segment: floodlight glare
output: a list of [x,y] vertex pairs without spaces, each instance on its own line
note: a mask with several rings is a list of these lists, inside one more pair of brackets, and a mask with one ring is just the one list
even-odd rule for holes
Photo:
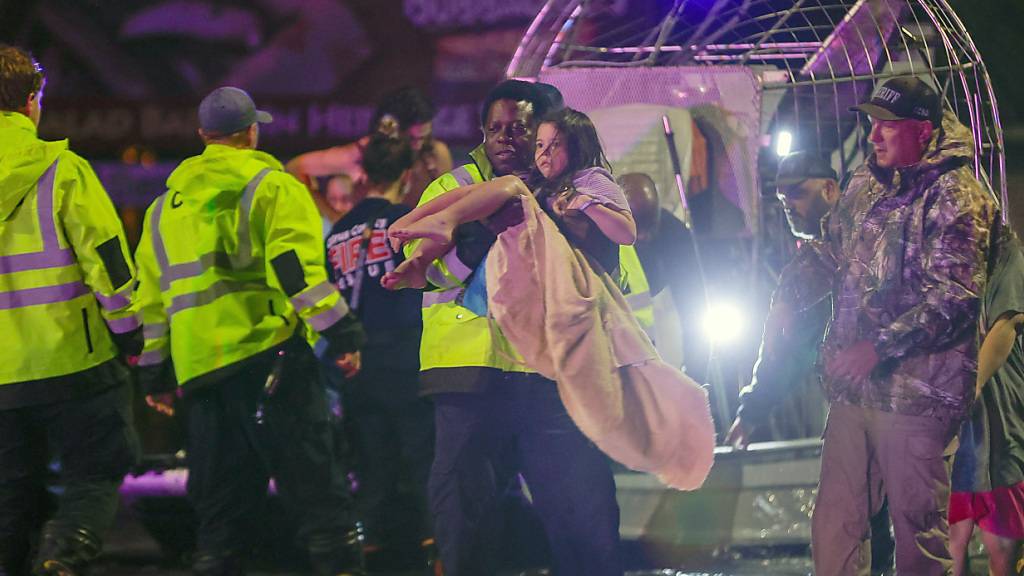
[[791,152],[793,140],[793,136],[791,132],[783,130],[778,132],[776,135],[776,152],[779,157],[783,157],[788,155]]
[[707,338],[713,343],[722,344],[732,342],[738,339],[744,333],[744,317],[740,309],[732,303],[726,302],[717,302],[710,305],[703,318],[703,328]]

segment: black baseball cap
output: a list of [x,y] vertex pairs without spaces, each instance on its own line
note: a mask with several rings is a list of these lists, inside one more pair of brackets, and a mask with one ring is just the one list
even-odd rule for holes
[[199,125],[204,131],[223,135],[233,134],[249,127],[254,123],[270,123],[273,119],[270,113],[261,110],[257,110],[253,101],[249,94],[240,88],[232,87],[222,87],[216,89],[203,99],[199,107]]
[[797,151],[782,158],[779,162],[775,185],[779,188],[789,187],[809,179],[824,178],[837,180],[837,175],[828,161],[814,153],[803,151]]
[[537,82],[534,85],[537,90],[548,99],[549,103],[548,108],[548,113],[562,110],[566,107],[563,96],[559,89],[555,86],[547,83]]
[[906,119],[927,120],[935,124],[941,119],[941,105],[938,95],[928,84],[916,77],[902,77],[888,80],[878,87],[869,101],[850,108],[851,111],[859,111],[882,120],[901,120]]

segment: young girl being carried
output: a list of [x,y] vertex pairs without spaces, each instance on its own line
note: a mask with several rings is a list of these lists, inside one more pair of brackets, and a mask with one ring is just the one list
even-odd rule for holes
[[[587,115],[566,107],[541,121],[538,129],[535,155],[536,173],[532,180],[537,198],[572,243],[596,260],[606,271],[611,272],[617,267],[618,245],[634,243],[636,236],[636,227],[624,194],[612,178],[594,126]],[[431,262],[451,249],[455,226],[491,216],[511,200],[535,193],[516,176],[502,176],[489,181],[452,190],[420,206],[392,224],[387,233],[395,249],[408,240],[421,239],[402,264],[382,278],[382,285],[387,289],[418,288],[425,286],[426,268]]]
[[[612,180],[594,128],[587,116],[567,108],[542,121],[537,133],[535,202],[528,187],[514,175],[450,191],[412,211],[388,229],[394,244],[421,238],[404,264],[382,278],[383,286],[393,289],[425,285],[425,266],[450,249],[455,226],[490,216],[508,202],[522,199],[523,224],[503,231],[480,267],[463,294],[462,305],[479,316],[488,315],[526,365],[556,383],[560,399],[576,426],[603,452],[629,468],[653,473],[669,486],[690,490],[701,486],[714,461],[715,434],[706,392],[695,382],[660,358],[615,282],[620,245],[634,242],[637,230],[622,190]],[[479,312],[466,300],[482,277],[486,293],[485,311]]]

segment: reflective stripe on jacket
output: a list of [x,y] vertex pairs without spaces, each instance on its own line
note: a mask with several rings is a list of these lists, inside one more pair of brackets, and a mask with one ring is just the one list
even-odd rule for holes
[[633,245],[620,245],[619,250],[620,272],[620,287],[634,315],[646,333],[653,341],[655,320],[653,299],[650,293],[649,284],[638,255]]
[[[489,367],[512,372],[532,372],[488,318],[479,316],[460,304],[464,282],[473,271],[459,261],[454,249],[428,267],[427,280],[438,289],[423,294],[423,331],[421,343],[420,364],[422,371],[438,368]],[[424,192],[420,201],[421,205],[455,188],[485,181],[494,176],[482,146],[470,152],[475,163],[461,166],[435,180]],[[406,248],[408,254],[415,243]]]
[[0,385],[32,381],[78,373],[114,358],[118,350],[111,333],[128,334],[140,326],[132,307],[131,292],[136,277],[122,225],[110,199],[89,164],[67,148],[67,141],[47,142],[38,139],[33,121],[18,112],[0,112],[0,328],[9,335],[0,353]]
[[320,217],[304,185],[282,171],[281,163],[266,153],[210,144],[201,155],[185,160],[168,179],[168,192],[158,198],[147,211],[143,233],[136,256],[140,269],[139,299],[143,316],[145,345],[139,364],[148,368],[173,364],[176,381],[183,386],[200,376],[241,361],[282,343],[294,334],[302,319],[304,336],[314,345],[319,332],[331,327],[349,312],[346,302],[327,278]]

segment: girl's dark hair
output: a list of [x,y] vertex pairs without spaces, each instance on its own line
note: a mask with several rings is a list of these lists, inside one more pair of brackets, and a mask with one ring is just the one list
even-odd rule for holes
[[564,172],[551,182],[543,182],[543,178],[535,171],[536,181],[549,193],[556,193],[572,183],[573,178],[579,170],[596,167],[612,171],[604,153],[595,126],[587,115],[574,109],[566,107],[552,112],[542,118],[538,126],[547,123],[553,124],[567,149],[568,155],[568,163]]

